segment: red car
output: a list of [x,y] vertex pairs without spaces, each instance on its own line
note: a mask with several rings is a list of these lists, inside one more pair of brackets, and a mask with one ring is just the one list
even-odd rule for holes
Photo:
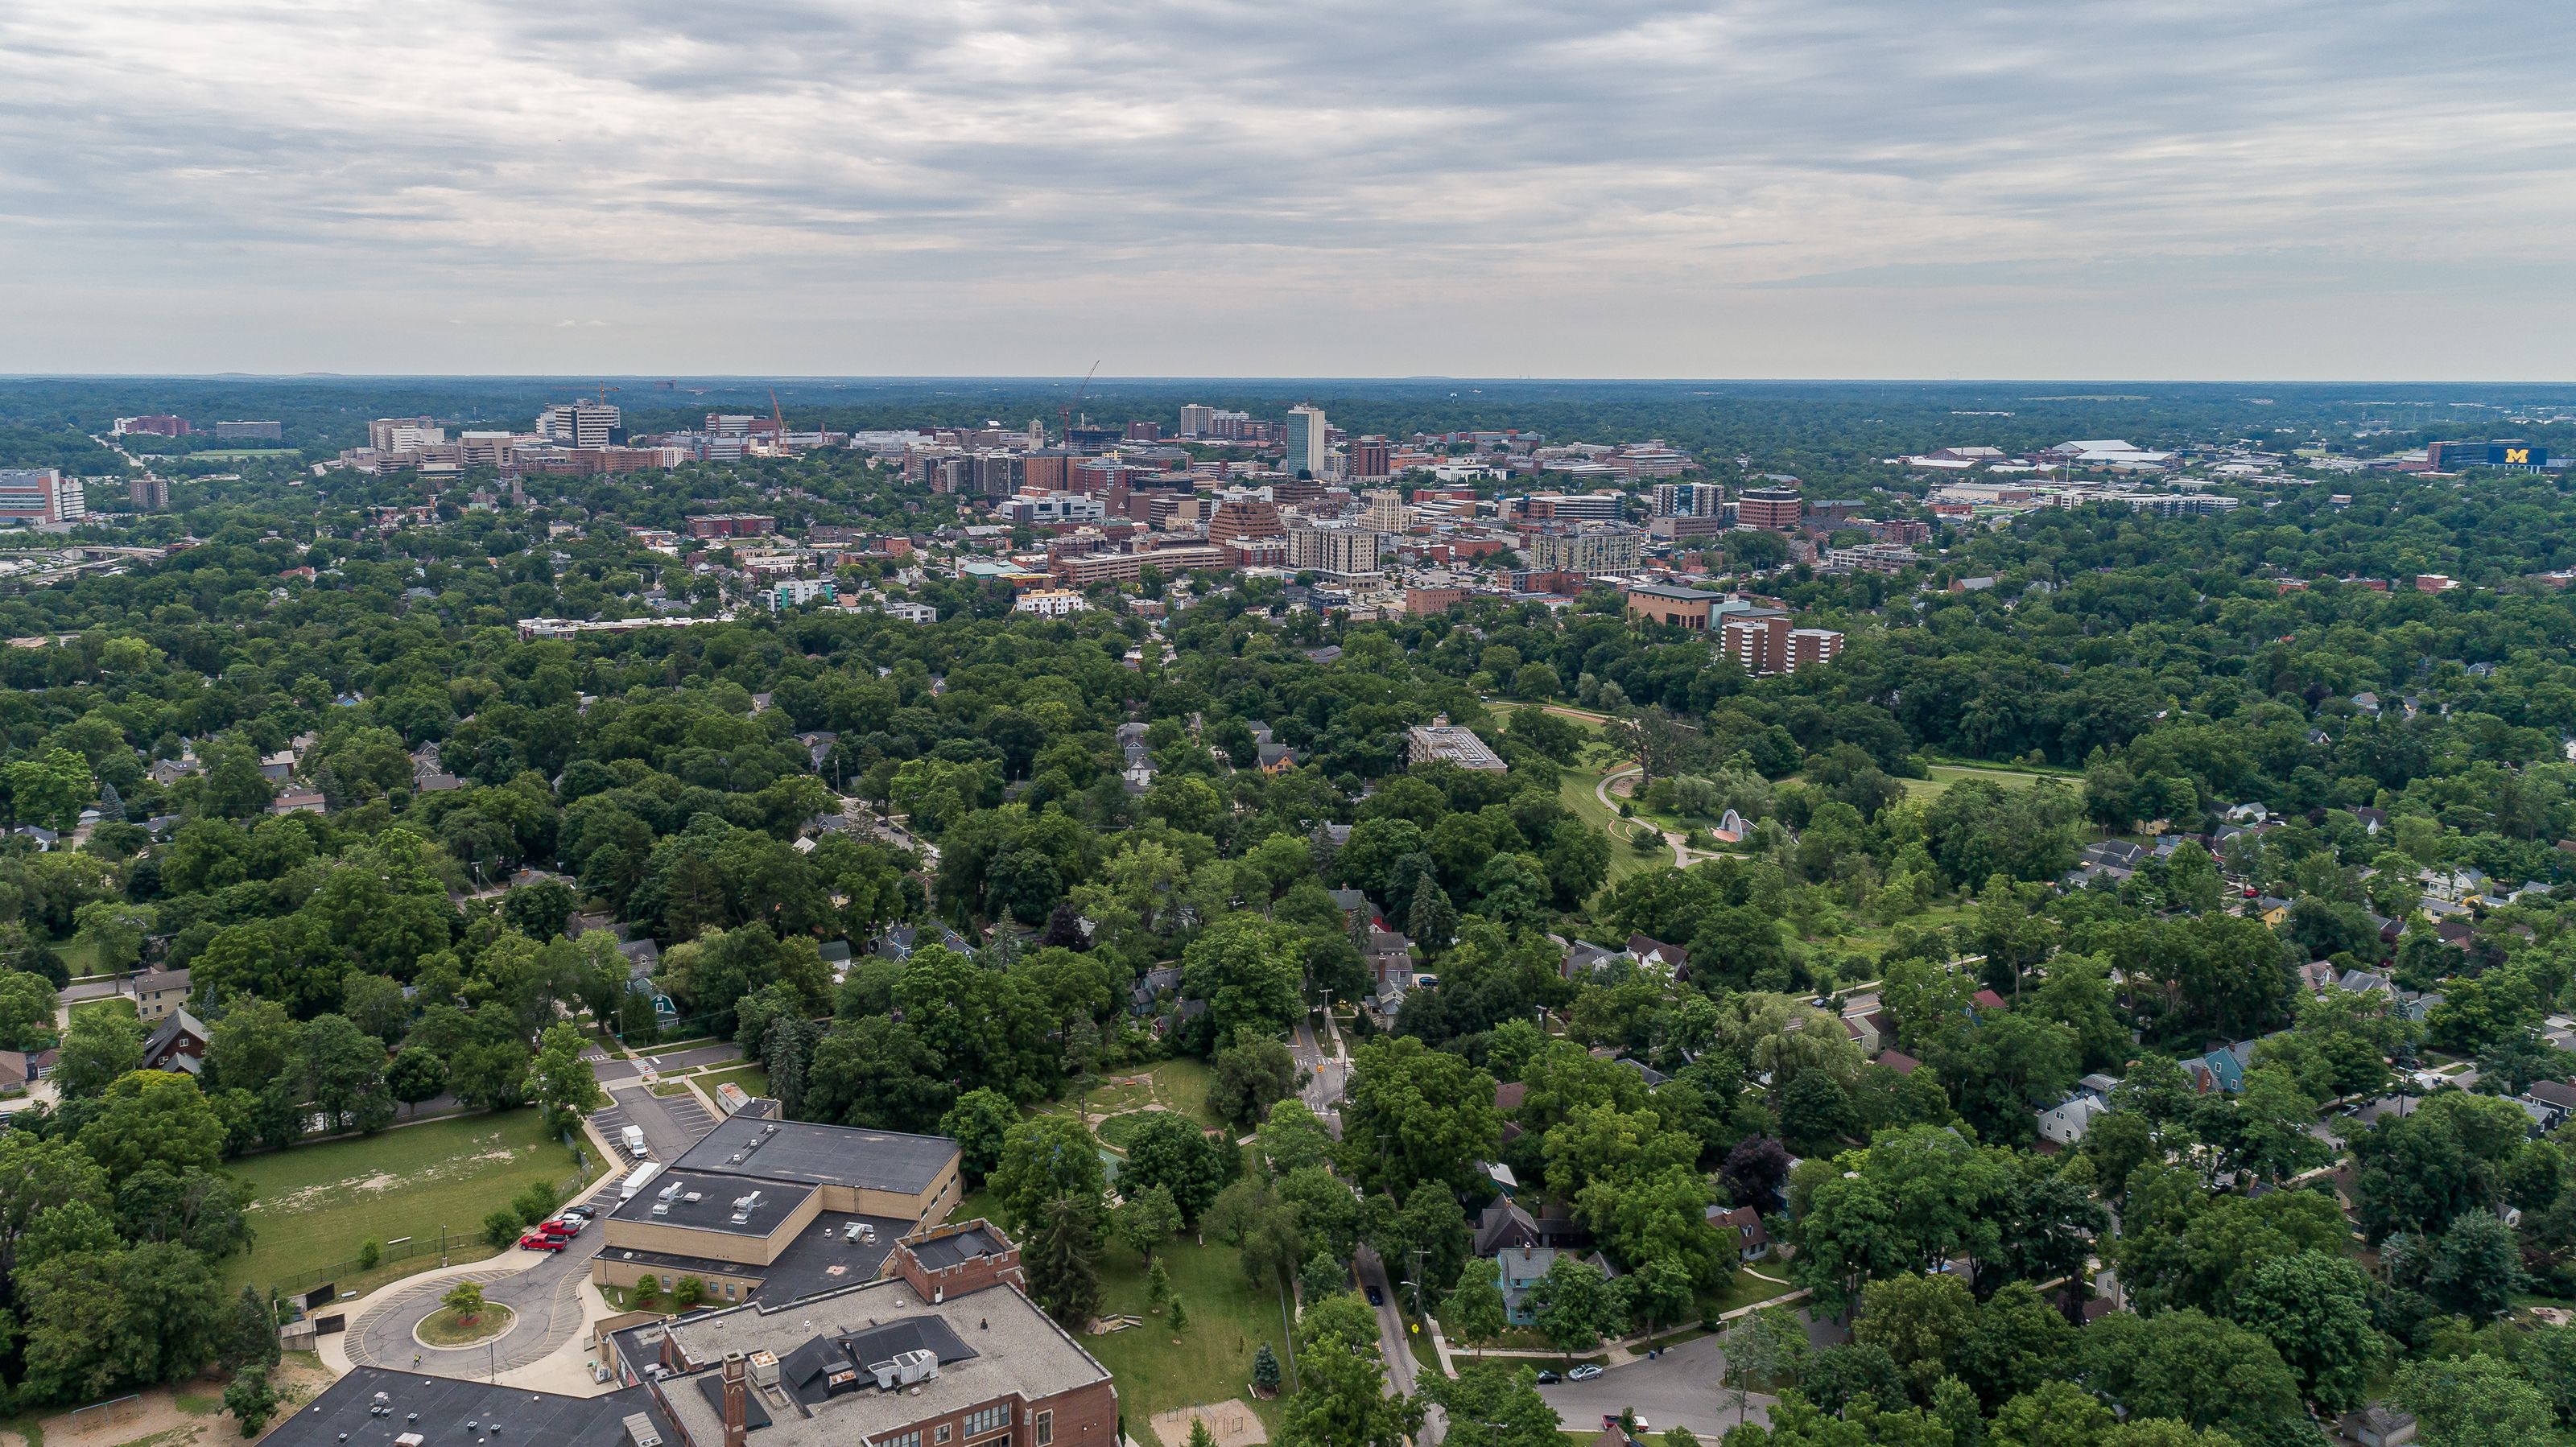
[[578,1235],[588,1223],[576,1217],[563,1217],[542,1222],[535,1230],[540,1234],[557,1239],[568,1239]]
[[518,1245],[523,1248],[543,1251],[560,1252],[566,1248],[567,1243],[564,1238],[545,1235],[540,1232],[529,1232],[519,1237]]

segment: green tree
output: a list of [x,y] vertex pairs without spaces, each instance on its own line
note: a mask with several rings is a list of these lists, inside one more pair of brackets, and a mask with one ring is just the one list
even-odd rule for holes
[[1432,1050],[1416,1037],[1370,1040],[1357,1048],[1343,1110],[1342,1169],[1365,1190],[1381,1190],[1401,1198],[1422,1182],[1433,1181],[1460,1193],[1473,1187],[1475,1162],[1492,1158],[1500,1145],[1502,1121],[1493,1104],[1493,1078],[1456,1055]]
[[1873,1282],[1863,1291],[1861,1309],[1853,1325],[1853,1341],[1885,1351],[1920,1399],[1928,1401],[1933,1384],[1951,1371],[1976,1320],[1976,1303],[1967,1288],[1953,1275],[1904,1274]]
[[52,1041],[58,1006],[57,994],[50,982],[40,975],[17,969],[0,969],[0,1047],[23,1051],[40,1048]]
[[958,1141],[961,1156],[960,1169],[970,1186],[980,1186],[1000,1162],[1007,1134],[1020,1115],[1008,1098],[991,1089],[979,1089],[960,1096],[939,1122],[939,1132]]
[[64,833],[72,829],[79,814],[99,794],[87,760],[71,749],[55,747],[36,758],[18,760],[0,770],[0,784],[6,785],[12,817]]
[[104,1093],[112,1083],[141,1068],[143,1032],[135,1017],[110,1010],[90,1010],[75,1013],[63,1038],[52,1078],[65,1098],[92,1098]]
[[392,1100],[385,1081],[386,1053],[382,1043],[339,1014],[323,1014],[307,1024],[301,1037],[304,1094],[332,1120],[334,1128],[381,1129],[393,1117]]
[[1569,1355],[1596,1349],[1605,1338],[1623,1335],[1628,1324],[1619,1293],[1599,1269],[1567,1253],[1560,1253],[1527,1292],[1527,1301],[1539,1331],[1557,1351]]
[[1088,1322],[1098,1303],[1098,1198],[1067,1195],[1046,1202],[1038,1211],[1034,1255],[1023,1258],[1031,1299],[1060,1324],[1072,1330]]
[[1656,1327],[1679,1325],[1696,1306],[1696,1284],[1689,1269],[1673,1259],[1660,1257],[1647,1260],[1626,1279],[1631,1313],[1647,1323],[1649,1344],[1653,1341]]
[[1293,928],[1257,914],[1239,913],[1220,918],[1184,951],[1182,990],[1187,997],[1207,1001],[1209,1019],[1219,1039],[1235,1039],[1247,1031],[1258,1039],[1284,1035],[1305,1014],[1300,989],[1304,971],[1305,945]]
[[182,1074],[136,1070],[116,1080],[101,1096],[99,1107],[80,1130],[79,1144],[103,1167],[112,1181],[122,1182],[149,1167],[160,1167],[175,1173],[194,1168],[211,1174],[218,1166],[225,1137],[224,1124],[198,1090],[195,1080]]
[[2269,1340],[2298,1379],[2303,1395],[2331,1414],[2350,1410],[2361,1404],[2368,1379],[2384,1355],[2384,1344],[2372,1327],[2370,1282],[2353,1262],[2313,1250],[2266,1261],[2255,1273],[2249,1290],[2232,1305],[2231,1315]]
[[531,1097],[544,1111],[549,1128],[560,1132],[577,1128],[580,1119],[607,1104],[606,1094],[597,1083],[594,1067],[583,1055],[587,1043],[578,1028],[567,1022],[559,1022],[544,1030],[527,1078]]
[[1051,1220],[1055,1202],[1068,1199],[1084,1205],[1096,1233],[1106,1179],[1096,1140],[1080,1122],[1063,1116],[1037,1116],[1018,1122],[1008,1130],[999,1163],[987,1180],[988,1191],[1008,1226],[1015,1232],[1028,1236]]
[[1153,1264],[1162,1248],[1168,1244],[1181,1225],[1180,1211],[1167,1187],[1157,1183],[1130,1194],[1114,1211],[1114,1226],[1121,1240],[1137,1251],[1143,1263]]
[[264,1369],[239,1373],[227,1386],[222,1397],[224,1409],[236,1419],[239,1435],[245,1438],[256,1436],[274,1414],[278,1404],[268,1370]]
[[2250,1440],[2271,1441],[2280,1424],[2299,1422],[2304,1418],[2296,1380],[2267,1340],[2232,1323],[2188,1308],[2145,1317],[2115,1313],[2085,1330],[2081,1363],[2088,1386],[2127,1407],[2132,1418],[2167,1417],[2197,1429],[2221,1428]]
[[1252,1371],[1252,1385],[1257,1395],[1267,1398],[1276,1395],[1282,1383],[1282,1371],[1277,1357],[1270,1344],[1264,1340],[1256,1349]]
[[90,945],[102,971],[121,974],[131,970],[140,962],[143,946],[154,927],[157,913],[153,906],[114,900],[97,900],[81,905],[75,913],[78,939]]
[[409,1110],[440,1095],[447,1087],[447,1070],[444,1062],[434,1051],[416,1046],[402,1050],[393,1057],[386,1072],[386,1086],[391,1097]]
[[1535,1371],[1526,1367],[1475,1366],[1453,1379],[1439,1376],[1426,1379],[1423,1396],[1444,1408],[1449,1426],[1443,1441],[1456,1447],[1563,1447],[1563,1421],[1537,1391]]
[[1127,1139],[1127,1158],[1120,1171],[1121,1189],[1128,1192],[1160,1186],[1167,1190],[1180,1211],[1183,1224],[1194,1224],[1227,1182],[1235,1154],[1230,1146],[1205,1134],[1194,1122],[1172,1111],[1147,1112]]
[[2393,1401],[2418,1419],[2421,1439],[2430,1447],[2545,1447],[2563,1440],[2546,1395],[2506,1363],[2486,1354],[2452,1358],[2432,1358],[2408,1363],[2398,1371]]
[[1295,1093],[1298,1071],[1287,1047],[1275,1039],[1239,1038],[1234,1045],[1218,1051],[1212,1059],[1214,1075],[1209,1087],[1208,1102],[1219,1118],[1240,1130],[1253,1130],[1266,1120],[1275,1104]]
[[1468,1262],[1439,1314],[1448,1336],[1477,1348],[1480,1356],[1482,1348],[1498,1338],[1509,1324],[1506,1303],[1498,1285],[1499,1264],[1489,1259]]
[[461,1320],[469,1323],[478,1318],[485,1305],[485,1295],[480,1284],[471,1280],[459,1282],[447,1290],[441,1297],[442,1304]]
[[1401,1447],[1421,1423],[1422,1409],[1413,1399],[1388,1397],[1372,1313],[1354,1297],[1345,1296],[1310,1305],[1299,1325],[1299,1385],[1285,1402],[1280,1440],[1284,1447]]

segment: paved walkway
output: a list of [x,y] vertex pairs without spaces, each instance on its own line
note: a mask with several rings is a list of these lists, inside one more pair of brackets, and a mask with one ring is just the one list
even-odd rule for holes
[[[379,1296],[364,1314],[355,1318],[344,1337],[343,1350],[351,1364],[420,1371],[437,1376],[473,1378],[522,1367],[548,1357],[573,1337],[586,1315],[580,1295],[605,1233],[594,1225],[561,1254],[514,1249],[490,1261],[407,1281]],[[441,1296],[461,1279],[482,1283],[487,1300],[509,1307],[518,1316],[515,1326],[496,1342],[455,1349],[424,1348],[412,1334],[417,1322],[437,1308]]]
[[[1686,868],[1694,863],[1724,857],[1721,852],[1696,850],[1687,847],[1687,834],[1662,829],[1642,817],[1622,820],[1618,815],[1620,801],[1612,799],[1610,792],[1611,784],[1641,773],[1639,767],[1632,762],[1612,768],[1595,785],[1596,798],[1612,817],[1612,833],[1616,835],[1618,828],[1623,825],[1656,830],[1673,853],[1675,867]],[[1620,836],[1615,842],[1626,845],[1628,839]]]

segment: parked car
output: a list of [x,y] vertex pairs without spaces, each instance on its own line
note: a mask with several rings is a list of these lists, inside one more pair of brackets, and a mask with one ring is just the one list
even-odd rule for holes
[[541,1223],[536,1229],[541,1234],[561,1239],[567,1239],[578,1235],[589,1224],[585,1219],[568,1215]]
[[598,1209],[588,1203],[567,1206],[561,1214],[566,1217],[575,1218],[586,1222],[593,1219]]
[[1540,1370],[1536,1375],[1536,1382],[1541,1385],[1550,1385],[1560,1383],[1563,1379],[1560,1373],[1553,1370]]
[[1366,1298],[1371,1306],[1382,1306],[1384,1302],[1384,1295],[1380,1288],[1374,1285],[1367,1285],[1365,1289]]
[[1598,1365],[1586,1363],[1573,1368],[1566,1373],[1566,1380],[1576,1382],[1587,1381],[1599,1378],[1604,1374],[1604,1368]]
[[542,1251],[559,1252],[566,1248],[567,1242],[565,1238],[545,1235],[541,1232],[532,1231],[519,1238],[518,1245],[523,1248]]

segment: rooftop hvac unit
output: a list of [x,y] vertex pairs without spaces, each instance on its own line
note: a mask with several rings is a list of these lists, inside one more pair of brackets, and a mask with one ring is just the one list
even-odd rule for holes
[[397,1447],[425,1447],[425,1436],[417,1432],[407,1432],[394,1439]]
[[697,1203],[703,1199],[702,1193],[697,1191],[689,1191],[684,1193],[681,1199],[687,1203]]
[[772,1122],[764,1125],[761,1132],[762,1137],[773,1135],[779,1130],[779,1124]]
[[778,1359],[774,1353],[765,1349],[752,1352],[748,1358],[750,1379],[756,1384],[766,1388],[777,1388],[780,1378],[780,1369]]
[[853,1221],[845,1224],[843,1231],[843,1240],[848,1241],[856,1241],[860,1238],[861,1226],[860,1222]]
[[666,1202],[675,1198],[682,1194],[684,1187],[683,1183],[677,1180],[672,1180],[658,1194],[658,1199]]
[[657,1217],[667,1217],[672,1210],[670,1201],[665,1200],[656,1202],[650,1209],[650,1215]]
[[622,1422],[629,1447],[662,1447],[663,1440],[649,1414],[637,1413],[626,1416]]
[[934,1352],[922,1348],[897,1354],[893,1360],[898,1370],[899,1381],[906,1386],[935,1378],[938,1374],[938,1359]]

